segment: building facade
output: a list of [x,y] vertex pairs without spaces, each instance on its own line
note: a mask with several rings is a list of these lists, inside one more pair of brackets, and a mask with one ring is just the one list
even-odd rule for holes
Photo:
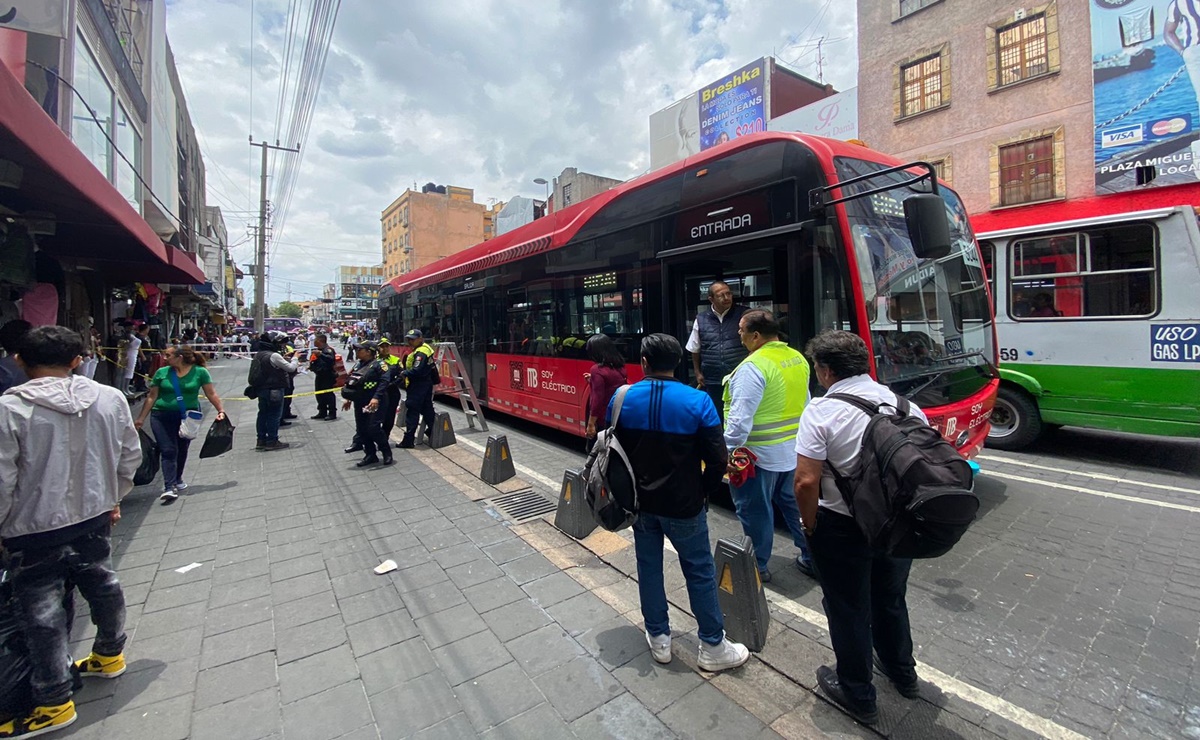
[[419,191],[406,190],[381,213],[381,238],[384,276],[387,280],[423,266],[485,240],[486,207],[474,201],[474,189],[451,186],[442,186],[429,183]]
[[560,175],[553,180],[553,186],[548,204],[550,212],[568,207],[609,189],[621,183],[621,180],[579,171],[573,167],[564,169]]
[[[1136,16],[1117,2],[1103,9],[1089,0],[1059,0],[1029,4],[1007,0],[858,0],[859,135],[869,146],[905,160],[928,160],[963,199],[978,231],[1004,225],[1060,220],[1074,202],[1142,189],[1138,202],[1165,205],[1196,202],[1200,192],[1195,174],[1183,178],[1143,162],[1160,162],[1173,153],[1191,159],[1187,146],[1200,122],[1193,99],[1190,111],[1171,111],[1139,122],[1139,110],[1152,109],[1156,102],[1137,91],[1139,86],[1158,87],[1155,70],[1121,76],[1138,69],[1128,58],[1147,55],[1172,69],[1184,63],[1162,40],[1164,17],[1149,21],[1145,43],[1134,38]],[[1093,40],[1113,35],[1128,46],[1111,61]],[[1182,129],[1182,139],[1156,138],[1154,131]],[[1192,96],[1185,79],[1176,75],[1177,94]],[[1129,147],[1110,146],[1109,136],[1128,136]],[[1119,112],[1109,121],[1104,108],[1115,107]],[[1109,155],[1125,165],[1105,165]]]
[[339,321],[354,321],[372,319],[377,315],[377,301],[379,288],[385,281],[383,266],[353,266],[343,265],[336,268],[334,285],[336,292],[330,318]]

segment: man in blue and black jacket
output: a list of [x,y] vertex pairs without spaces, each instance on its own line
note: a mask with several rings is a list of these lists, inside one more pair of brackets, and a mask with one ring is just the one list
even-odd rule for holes
[[666,537],[678,553],[700,637],[699,666],[706,671],[718,671],[743,665],[750,656],[746,647],[725,638],[722,613],[718,604],[716,575],[706,517],[708,496],[720,485],[728,461],[720,419],[709,395],[676,380],[674,373],[682,357],[682,347],[673,336],[653,333],[641,341],[641,361],[646,377],[628,389],[622,404],[616,436],[629,458],[636,478],[639,506],[638,520],[633,525],[641,605],[647,640],[654,659],[661,664],[671,662],[671,636],[663,575],[663,542]]

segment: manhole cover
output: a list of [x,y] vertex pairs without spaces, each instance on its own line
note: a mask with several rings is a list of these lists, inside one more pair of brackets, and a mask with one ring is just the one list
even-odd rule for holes
[[532,490],[527,490],[490,499],[486,502],[508,519],[517,524],[525,522],[555,511],[557,507],[557,503]]

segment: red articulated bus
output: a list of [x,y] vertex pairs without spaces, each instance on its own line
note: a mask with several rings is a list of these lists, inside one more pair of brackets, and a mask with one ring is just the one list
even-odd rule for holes
[[[708,310],[707,289],[715,279],[729,283],[738,303],[772,310],[781,321],[789,344],[800,349],[816,333],[831,328],[855,331],[869,343],[876,378],[918,405],[967,458],[982,448],[999,381],[992,310],[978,249],[959,196],[938,183],[929,164],[900,162],[859,145],[797,134],[766,132],[740,138],[651,173],[392,280],[380,293],[380,328],[391,337],[416,327],[435,341],[455,341],[477,394],[486,407],[579,435],[584,434],[587,396],[585,342],[592,333],[609,334],[625,354],[630,382],[640,379],[639,344],[646,333],[667,332],[686,342],[697,311]],[[678,370],[682,380],[694,380],[686,358]]]

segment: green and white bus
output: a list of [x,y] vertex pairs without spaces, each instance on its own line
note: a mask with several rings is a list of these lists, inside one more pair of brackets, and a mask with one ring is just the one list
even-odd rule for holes
[[[1147,208],[1150,193],[1139,193],[1140,198],[1109,196],[1023,209],[1025,215],[997,213],[974,219],[994,303],[1002,379],[986,446],[1006,450],[1020,449],[1036,441],[1046,430],[1066,425],[1153,435],[1200,437],[1200,234],[1196,211],[1191,205]],[[1031,216],[1060,217],[1030,226]],[[1144,209],[1129,211],[1131,200]]]

